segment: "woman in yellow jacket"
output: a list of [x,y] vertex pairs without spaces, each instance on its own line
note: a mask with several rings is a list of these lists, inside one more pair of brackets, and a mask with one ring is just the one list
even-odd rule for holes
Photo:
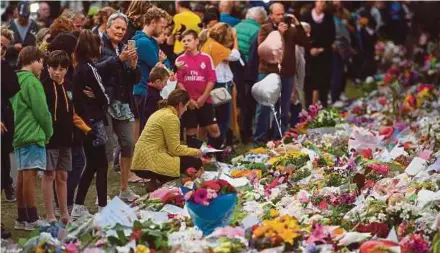
[[147,191],[150,192],[158,188],[166,182],[179,178],[181,173],[192,167],[198,170],[202,167],[202,163],[200,159],[202,152],[198,149],[191,148],[180,144],[180,122],[179,118],[187,109],[190,99],[188,93],[183,90],[175,90],[169,94],[168,100],[162,100],[159,104],[160,109],[151,115],[135,146],[132,171],[138,176],[150,180],[147,186]]

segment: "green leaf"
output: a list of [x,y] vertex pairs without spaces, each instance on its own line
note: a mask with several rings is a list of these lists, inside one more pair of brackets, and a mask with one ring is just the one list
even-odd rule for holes
[[125,234],[123,230],[117,230],[116,232],[119,238],[122,245],[124,245],[128,243],[128,239]]
[[20,248],[24,248],[25,245],[28,240],[27,238],[19,238],[18,243],[17,243]]
[[407,198],[411,201],[416,201],[418,196],[416,195],[418,194],[413,194],[411,195]]
[[110,244],[112,245],[123,246],[118,238],[114,236],[109,236],[107,239]]
[[82,245],[86,245],[87,244],[92,240],[92,235],[91,237],[90,233],[83,233],[85,234],[81,234],[79,237],[79,239]]
[[133,225],[134,227],[134,229],[142,229],[142,227],[143,227],[141,222],[137,220],[136,220]]

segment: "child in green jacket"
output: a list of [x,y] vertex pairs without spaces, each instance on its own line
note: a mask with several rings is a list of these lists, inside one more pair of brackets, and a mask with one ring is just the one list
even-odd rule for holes
[[39,218],[36,206],[35,183],[38,170],[46,170],[46,150],[45,145],[50,139],[53,133],[51,114],[49,112],[43,87],[38,77],[43,69],[43,53],[33,46],[29,46],[22,49],[18,57],[18,66],[21,70],[17,72],[20,87],[20,91],[10,99],[13,108],[15,128],[13,144],[17,163],[17,185],[16,189],[17,195],[18,218],[15,223],[15,229],[22,229],[30,231],[44,224]]

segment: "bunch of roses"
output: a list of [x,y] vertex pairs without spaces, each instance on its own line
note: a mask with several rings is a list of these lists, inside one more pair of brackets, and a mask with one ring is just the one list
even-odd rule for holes
[[354,204],[356,200],[356,194],[354,193],[331,193],[323,195],[315,194],[314,194],[312,198],[312,204],[317,207],[325,210],[329,209],[329,205],[334,207],[343,205],[346,206]]
[[322,105],[318,104],[314,104],[309,106],[308,111],[307,111],[303,109],[300,113],[300,120],[301,122],[306,121],[310,123],[311,122],[315,119],[321,109],[322,109]]
[[196,204],[208,206],[211,201],[215,199],[219,196],[222,195],[236,192],[235,188],[226,181],[220,179],[216,180],[210,180],[204,182],[194,190],[190,191],[183,196],[186,201],[191,201]]
[[407,249],[406,253],[407,252],[416,253],[424,253],[429,252],[430,248],[429,244],[427,243],[421,234],[418,233],[414,233],[409,236],[408,236],[401,240],[400,244],[402,248]]

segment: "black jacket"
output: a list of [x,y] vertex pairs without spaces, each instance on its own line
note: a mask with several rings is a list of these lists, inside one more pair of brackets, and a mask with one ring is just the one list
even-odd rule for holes
[[[94,63],[90,61],[80,61],[76,67],[73,74],[73,99],[76,112],[81,118],[87,122],[91,120],[104,120],[108,106],[110,101],[105,92],[105,89],[102,83],[101,77]],[[90,87],[95,95],[95,98],[91,98],[84,94],[85,87]]]
[[161,91],[149,85],[147,85],[147,95],[145,107],[145,113],[144,117],[145,119],[145,123],[146,123],[151,115],[159,109],[158,106],[158,102],[163,99],[161,95],[160,94]]
[[15,68],[17,61],[19,52],[15,49],[14,44],[18,43],[22,43],[23,48],[27,46],[36,46],[36,34],[38,31],[38,27],[37,23],[33,20],[29,19],[30,24],[25,37],[26,38],[22,39],[19,32],[18,31],[17,26],[14,20],[9,21],[9,29],[13,31],[14,35],[11,44],[8,48],[5,56],[6,60],[11,67]]
[[253,85],[254,83],[258,81],[259,67],[258,45],[258,36],[256,36],[251,43],[251,45],[249,51],[249,56],[248,61],[245,68],[244,75],[244,81]]
[[[103,80],[102,80],[105,87],[105,91],[111,100],[117,100],[123,103],[132,104],[133,85],[139,82],[141,76],[138,66],[133,71],[126,62],[121,62],[107,34],[104,32],[102,39],[103,44],[101,58],[97,64],[97,68]],[[122,52],[125,46],[121,42],[118,46],[119,52]]]
[[2,135],[1,148],[9,151],[10,152],[13,150],[12,145],[14,129],[14,115],[11,104],[9,99],[19,92],[20,88],[17,76],[13,69],[2,59],[1,62],[1,76],[0,74],[1,82],[1,122],[4,124],[8,131]]
[[124,38],[124,43],[125,43],[129,40],[131,40],[134,35],[135,35],[136,31],[141,30],[143,29],[139,27],[134,23],[130,20],[129,21],[127,27],[127,29]]
[[73,143],[73,130],[74,132],[73,115],[74,109],[72,100],[68,93],[68,89],[70,86],[69,80],[65,79],[65,82],[61,85],[55,84],[53,80],[48,78],[42,82],[44,89],[46,97],[47,104],[52,117],[53,126],[54,132],[49,142],[46,146],[49,149],[57,149],[63,147],[71,147]]

